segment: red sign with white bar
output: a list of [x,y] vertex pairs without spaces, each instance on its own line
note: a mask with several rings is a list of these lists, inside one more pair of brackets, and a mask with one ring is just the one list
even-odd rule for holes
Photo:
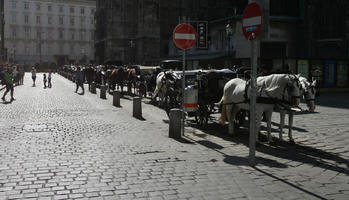
[[262,11],[260,7],[256,2],[253,2],[248,4],[243,13],[243,26],[242,24],[243,33],[247,40],[254,40],[258,35],[261,31],[262,25]]
[[183,50],[185,50],[189,49],[195,44],[197,36],[196,35],[195,29],[189,24],[178,24],[173,32],[173,40],[177,47]]

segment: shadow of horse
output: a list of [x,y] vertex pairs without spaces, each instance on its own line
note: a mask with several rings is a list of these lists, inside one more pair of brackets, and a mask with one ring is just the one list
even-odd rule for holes
[[[273,138],[275,142],[271,144],[265,143],[258,143],[256,146],[256,151],[266,154],[270,155],[276,158],[280,158],[292,161],[303,163],[344,174],[349,176],[349,161],[342,157],[333,153],[327,152],[323,150],[312,147],[299,144],[291,144],[285,141],[280,141],[279,142],[277,138]],[[213,123],[211,124],[207,124],[204,128],[194,127],[199,129],[206,134],[216,136],[226,141],[235,142],[233,143],[242,144],[247,147],[249,147],[249,134],[248,129],[241,128],[237,134],[233,136],[227,135],[227,127],[217,123]],[[216,146],[219,144],[209,144],[213,142],[204,141],[206,142],[196,142],[216,151],[222,149],[223,147]],[[270,166],[273,167],[285,167],[279,163],[275,163]],[[266,135],[262,134],[261,136],[261,141],[267,141]],[[228,162],[235,163],[231,160],[235,159],[227,157],[226,161]],[[264,161],[267,161],[260,158],[261,164],[265,165]],[[347,167],[338,166],[343,164]],[[243,159],[244,163],[246,161]],[[303,131],[309,132],[305,130]]]

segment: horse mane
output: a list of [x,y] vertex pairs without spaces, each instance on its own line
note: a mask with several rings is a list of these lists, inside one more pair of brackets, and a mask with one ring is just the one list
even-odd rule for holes
[[310,87],[311,85],[311,83],[304,77],[299,77],[300,84],[301,84],[303,89],[306,89]]

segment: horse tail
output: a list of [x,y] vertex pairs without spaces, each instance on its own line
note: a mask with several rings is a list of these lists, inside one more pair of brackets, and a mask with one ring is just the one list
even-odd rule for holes
[[220,104],[222,104],[223,103],[221,111],[221,116],[220,120],[222,124],[225,124],[227,118],[226,107],[226,99],[224,95],[219,103]]

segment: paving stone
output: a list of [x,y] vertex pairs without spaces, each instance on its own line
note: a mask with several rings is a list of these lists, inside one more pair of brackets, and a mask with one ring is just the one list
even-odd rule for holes
[[[71,199],[218,199],[310,199],[320,197],[331,199],[345,199],[348,195],[348,180],[349,138],[345,136],[349,129],[349,118],[346,105],[341,99],[348,99],[349,94],[323,94],[319,99],[316,114],[297,114],[294,118],[294,136],[296,144],[292,145],[286,142],[271,144],[263,143],[257,147],[257,168],[248,167],[248,138],[242,128],[237,136],[232,137],[225,134],[226,127],[218,126],[218,115],[212,114],[216,119],[209,123],[203,138],[197,135],[204,131],[194,127],[187,127],[185,139],[193,143],[184,143],[168,138],[168,117],[164,111],[150,104],[142,104],[144,121],[132,118],[132,101],[126,98],[121,100],[122,108],[112,107],[112,98],[103,101],[88,92],[84,96],[73,93],[75,85],[58,75],[54,75],[55,88],[44,90],[40,87],[31,87],[30,74],[26,74],[25,85],[14,88],[17,100],[10,104],[0,104],[0,190],[0,199],[16,198]],[[335,107],[323,106],[335,100],[340,102]],[[278,136],[277,124],[273,123],[273,136]],[[273,122],[278,122],[278,114],[273,114]]]

